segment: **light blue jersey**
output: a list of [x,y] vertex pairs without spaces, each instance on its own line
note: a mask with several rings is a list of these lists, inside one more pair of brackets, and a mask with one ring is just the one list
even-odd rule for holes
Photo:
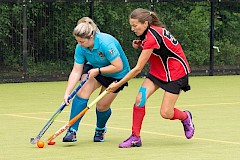
[[74,59],[77,64],[84,64],[86,61],[90,63],[94,68],[99,68],[104,67],[110,65],[112,61],[116,59],[118,57],[120,57],[123,63],[123,68],[121,71],[114,73],[110,73],[108,74],[102,73],[103,76],[119,79],[123,78],[130,70],[130,68],[128,60],[120,44],[117,39],[110,35],[105,33],[97,32],[94,37],[94,46],[92,50],[92,51],[79,45],[76,46]]

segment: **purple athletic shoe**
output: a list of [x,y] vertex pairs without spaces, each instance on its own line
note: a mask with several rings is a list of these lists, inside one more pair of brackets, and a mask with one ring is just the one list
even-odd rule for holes
[[134,135],[133,133],[128,139],[119,144],[119,148],[125,148],[136,147],[140,147],[142,144],[140,136],[139,138],[135,136]]
[[183,111],[187,113],[188,117],[188,118],[182,121],[183,127],[184,127],[185,135],[187,139],[191,139],[193,137],[195,128],[194,129],[194,125],[192,121],[192,116],[190,112],[188,111]]

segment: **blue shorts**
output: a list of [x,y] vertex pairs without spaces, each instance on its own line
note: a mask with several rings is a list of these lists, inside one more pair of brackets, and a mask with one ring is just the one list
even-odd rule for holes
[[[116,81],[120,81],[122,79],[117,79],[110,77],[103,76],[100,74],[98,74],[95,78],[99,83],[106,88],[112,83]],[[89,64],[85,64],[83,69],[83,73],[81,74],[88,74],[88,71],[93,68],[93,66]],[[125,86],[128,86],[128,82],[127,82],[121,86],[115,91],[112,93],[118,93],[121,89],[122,91]]]
[[146,78],[150,79],[153,83],[157,85],[164,90],[171,93],[175,94],[179,94],[181,90],[185,91],[185,92],[189,90],[190,90],[190,86],[188,82],[188,75],[185,76],[179,79],[174,81],[168,82],[163,81],[155,77],[149,73],[148,73],[146,77]]

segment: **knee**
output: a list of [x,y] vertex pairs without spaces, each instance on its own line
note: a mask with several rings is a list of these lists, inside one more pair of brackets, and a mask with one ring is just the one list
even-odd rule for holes
[[103,112],[107,110],[109,107],[109,106],[103,103],[99,102],[96,104],[97,109],[99,112]]
[[165,119],[170,119],[174,116],[173,115],[170,110],[165,109],[161,109],[160,112],[161,117],[163,117]]
[[141,102],[141,95],[138,94],[136,97],[135,102],[136,105],[139,106]]
[[146,88],[141,87],[138,94],[136,98],[135,104],[136,106],[141,107],[145,106],[146,100],[147,100],[146,95]]

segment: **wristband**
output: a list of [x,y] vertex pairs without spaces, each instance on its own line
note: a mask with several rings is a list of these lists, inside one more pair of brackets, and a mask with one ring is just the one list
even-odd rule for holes
[[99,74],[101,74],[101,72],[100,68],[98,68]]

